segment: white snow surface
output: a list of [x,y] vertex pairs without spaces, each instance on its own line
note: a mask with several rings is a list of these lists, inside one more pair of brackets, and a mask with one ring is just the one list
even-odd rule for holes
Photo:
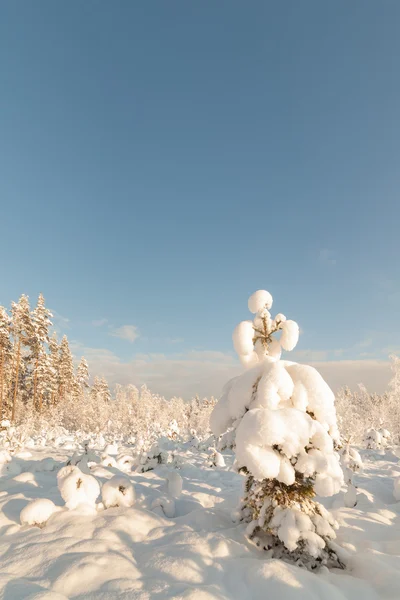
[[[356,600],[398,600],[400,585],[400,504],[393,496],[394,481],[400,480],[399,449],[385,449],[385,454],[371,450],[360,450],[364,465],[363,472],[354,474],[358,500],[356,508],[344,508],[344,488],[332,498],[322,500],[339,524],[335,546],[347,565],[346,571],[324,569],[317,574],[269,557],[268,553],[258,550],[245,536],[246,525],[232,521],[232,513],[238,505],[244,478],[232,470],[233,454],[228,451],[223,452],[227,469],[208,468],[209,453],[198,450],[188,443],[175,452],[180,458],[183,487],[181,495],[174,500],[165,497],[166,467],[162,465],[147,473],[132,472],[124,474],[112,467],[94,465],[91,471],[102,486],[118,473],[135,487],[137,499],[133,507],[103,508],[100,503],[97,510],[66,509],[57,484],[57,476],[74,451],[52,446],[30,448],[32,458],[12,458],[22,473],[14,477],[7,475],[0,477],[0,600],[244,600]],[[20,516],[24,510],[31,511],[34,501],[39,500],[38,506],[55,508],[40,499],[49,499],[57,509],[42,527],[20,525]],[[291,536],[290,524],[282,514],[277,525],[282,528],[282,535]],[[72,466],[59,479],[86,475]],[[53,459],[54,470],[46,471],[37,467],[46,458]],[[133,449],[128,447],[122,450],[129,456]]]

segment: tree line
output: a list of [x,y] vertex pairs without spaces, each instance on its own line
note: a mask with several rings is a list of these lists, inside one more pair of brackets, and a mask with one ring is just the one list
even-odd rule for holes
[[35,308],[31,309],[28,296],[23,294],[17,302],[12,302],[10,311],[0,305],[0,419],[7,418],[14,422],[18,411],[22,411],[28,407],[39,413],[72,397],[77,399],[88,394],[94,399],[99,395],[109,400],[111,396],[107,380],[96,377],[91,389],[89,385],[89,371],[87,362],[83,356],[76,368],[66,334],[59,342],[55,332],[51,333],[52,329],[52,312],[46,307],[44,297],[40,293]]

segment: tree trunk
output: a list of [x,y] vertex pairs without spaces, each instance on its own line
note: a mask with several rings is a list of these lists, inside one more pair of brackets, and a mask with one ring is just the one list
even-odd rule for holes
[[39,412],[43,411],[42,410],[42,401],[43,395],[41,392],[39,395]]
[[20,337],[18,341],[17,352],[16,364],[15,373],[15,382],[14,393],[12,410],[12,414],[11,419],[13,423],[15,419],[16,404],[17,400],[18,386],[19,366],[20,362],[21,340]]

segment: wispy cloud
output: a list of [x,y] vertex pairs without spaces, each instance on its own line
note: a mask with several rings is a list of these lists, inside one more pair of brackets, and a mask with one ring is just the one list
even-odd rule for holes
[[70,320],[67,318],[58,313],[57,311],[53,309],[49,309],[51,312],[53,316],[51,320],[52,320],[53,325],[53,329],[57,334],[61,333],[70,328]]
[[109,333],[114,337],[116,337],[133,343],[139,336],[138,328],[133,325],[124,325],[114,329]]
[[337,261],[333,252],[327,248],[322,248],[319,252],[319,254],[318,259],[321,264],[326,265],[332,266],[336,265]]
[[[226,382],[233,377],[243,372],[243,368],[233,353],[228,353],[205,350],[192,350],[187,352],[167,354],[159,353],[136,353],[130,360],[124,361],[114,353],[106,349],[85,347],[78,345],[72,349],[79,356],[84,355],[88,361],[91,375],[105,375],[111,386],[116,383],[127,384],[132,383],[139,386],[145,382],[153,392],[162,394],[166,397],[178,396],[189,398],[197,393],[203,396],[219,396]],[[326,360],[323,352],[304,351],[303,361],[316,367],[334,391],[346,385],[354,389],[362,381],[370,391],[382,392],[386,389],[391,376],[389,360]]]
[[101,327],[108,323],[108,319],[104,318],[101,319],[92,321],[92,325],[95,327]]

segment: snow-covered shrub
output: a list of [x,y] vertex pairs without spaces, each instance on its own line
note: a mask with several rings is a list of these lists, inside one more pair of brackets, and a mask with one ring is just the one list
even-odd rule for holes
[[[250,365],[249,369],[226,385],[222,396],[211,415],[211,427],[215,435],[221,435],[231,428],[235,430],[236,454],[235,466],[238,471],[247,475],[241,511],[242,519],[248,523],[248,535],[260,546],[271,551],[274,557],[286,557],[296,561],[301,558],[311,569],[320,564],[340,564],[339,559],[329,546],[329,541],[335,537],[336,522],[324,508],[314,500],[315,495],[330,496],[338,492],[343,482],[343,476],[335,446],[339,439],[333,393],[317,371],[312,367],[280,360],[281,348],[292,350],[298,340],[298,325],[280,314],[272,320],[269,310],[273,302],[269,292],[259,291],[249,298],[249,309],[256,314],[254,320],[242,323],[235,330],[233,335],[235,347],[245,364]],[[278,332],[282,333],[279,340],[272,336]]]
[[212,449],[209,464],[210,467],[217,467],[222,468],[226,466],[224,458],[221,453],[214,449]]
[[140,465],[139,469],[142,473],[155,469],[159,465],[163,464],[168,465],[172,465],[174,458],[172,450],[162,447],[162,443],[158,444],[154,444],[147,453],[144,453],[140,459]]
[[382,449],[384,446],[384,439],[380,432],[373,428],[368,428],[364,435],[364,443],[366,448],[376,450]]
[[167,480],[168,492],[170,496],[174,498],[178,498],[182,493],[183,481],[181,475],[176,471],[169,471],[166,478]]
[[381,437],[382,441],[382,447],[386,447],[390,444],[391,436],[390,432],[386,429],[384,428],[382,428],[378,431]]
[[106,454],[105,454],[103,455],[102,455],[100,464],[103,466],[107,467],[118,468],[117,462],[115,458]]
[[61,495],[66,504],[67,508],[74,509],[82,504],[94,507],[97,499],[100,493],[100,487],[97,481],[93,476],[84,473],[76,466],[70,465],[62,468],[57,475],[58,487]]
[[126,473],[127,473],[131,472],[133,467],[137,465],[137,461],[134,457],[129,455],[123,454],[118,457],[116,462],[117,464],[117,468]]
[[361,472],[362,470],[362,460],[359,452],[348,444],[340,450],[340,455],[345,484],[347,485],[347,490],[344,496],[344,500],[345,506],[351,508],[356,506],[357,502],[357,489],[354,483],[354,473]]
[[118,455],[119,450],[118,449],[118,445],[116,444],[107,444],[104,450],[104,454],[111,455],[115,456]]
[[23,508],[20,514],[20,519],[21,525],[32,525],[40,527],[43,527],[53,513],[59,510],[51,500],[44,498],[31,501]]
[[136,497],[134,487],[127,477],[115,475],[102,486],[101,494],[103,503],[106,508],[117,507],[131,507],[135,503]]

